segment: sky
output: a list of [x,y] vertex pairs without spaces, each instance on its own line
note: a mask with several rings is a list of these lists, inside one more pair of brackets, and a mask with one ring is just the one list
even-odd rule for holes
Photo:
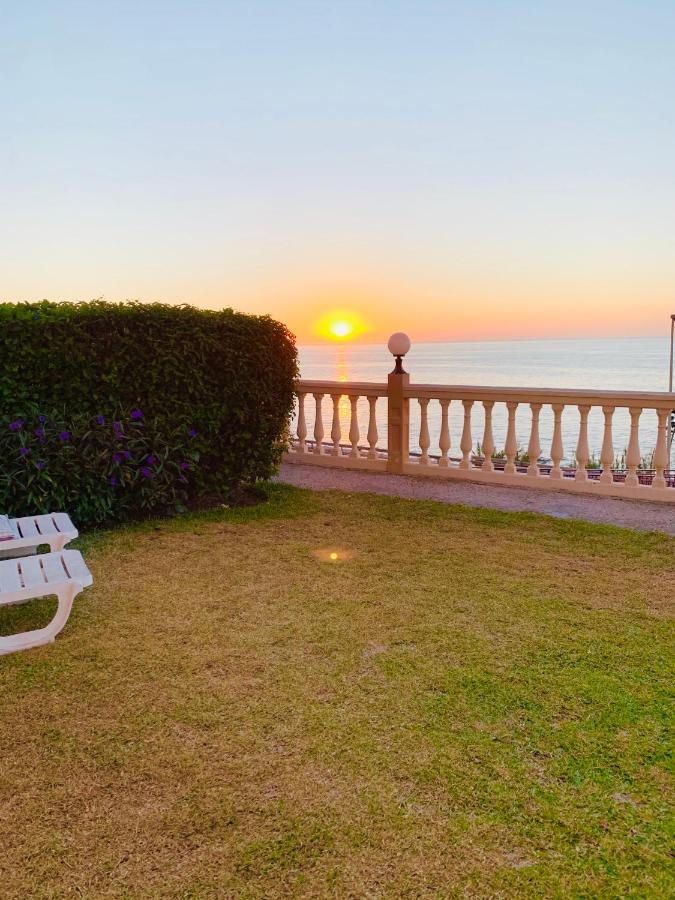
[[347,0],[211,2],[46,2],[0,0],[0,300],[157,300],[270,314],[286,322],[304,344],[326,335],[326,318],[348,318],[360,340],[380,341],[393,331],[406,330],[416,341],[664,334],[675,306],[675,4],[670,0],[531,2],[527,0]]

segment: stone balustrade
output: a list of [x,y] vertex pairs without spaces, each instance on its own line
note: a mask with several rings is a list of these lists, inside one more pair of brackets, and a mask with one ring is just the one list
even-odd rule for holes
[[[377,421],[377,399],[387,397],[387,385],[370,383],[315,381],[299,381],[296,386],[297,404],[294,435],[286,459],[303,463],[387,470],[387,452],[377,448],[380,437]],[[368,404],[367,425],[359,419],[358,402],[362,397]],[[346,401],[348,405],[349,428],[345,429],[344,412],[340,405]],[[329,433],[324,427],[326,408],[330,414],[331,425]],[[311,422],[311,432],[308,431],[307,420]]]
[[[628,392],[410,384],[407,373],[391,372],[386,383],[298,381],[296,386],[298,402],[293,434],[285,461],[290,462],[386,471],[393,473],[576,492],[675,503],[675,472],[669,468],[668,433],[671,411],[675,409],[675,393]],[[616,471],[612,421],[617,409],[626,409],[631,419],[624,469]],[[597,407],[605,418],[599,461],[592,460],[588,434],[589,412]],[[654,452],[651,469],[641,468],[640,426],[651,418],[655,440],[647,450]],[[497,458],[492,419],[497,409],[507,417],[505,445]],[[527,455],[518,452],[517,416],[523,409],[528,413]],[[576,446],[564,447],[562,419],[571,415],[578,421]],[[543,410],[548,410],[553,422],[550,446],[541,448],[540,419]],[[410,441],[411,408],[416,407],[419,437],[413,447]],[[432,447],[429,410],[435,406],[438,436]],[[461,433],[451,434],[451,411],[461,412]],[[479,430],[473,425],[475,412],[481,411]],[[325,431],[326,411],[332,420],[329,434]],[[482,454],[478,457],[473,449],[479,442]],[[564,460],[575,459],[574,467]]]

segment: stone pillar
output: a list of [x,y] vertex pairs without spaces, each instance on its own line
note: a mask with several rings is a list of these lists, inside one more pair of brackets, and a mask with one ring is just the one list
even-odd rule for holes
[[408,461],[409,451],[409,400],[403,396],[404,388],[408,387],[410,380],[409,374],[392,372],[388,376],[388,450],[387,471],[391,473],[402,474],[404,463]]

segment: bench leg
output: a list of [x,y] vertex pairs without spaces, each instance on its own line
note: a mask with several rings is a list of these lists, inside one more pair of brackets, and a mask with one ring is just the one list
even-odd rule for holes
[[62,629],[66,623],[70,614],[75,596],[83,589],[77,582],[71,582],[57,590],[58,607],[55,615],[48,625],[43,628],[8,636],[0,636],[0,655],[6,654],[39,646],[51,642]]

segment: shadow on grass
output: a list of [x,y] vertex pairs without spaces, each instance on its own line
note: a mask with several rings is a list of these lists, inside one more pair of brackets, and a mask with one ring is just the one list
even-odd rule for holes
[[178,533],[188,531],[201,524],[226,523],[243,525],[277,519],[290,519],[310,514],[315,511],[316,501],[311,491],[275,483],[266,483],[255,487],[260,494],[260,502],[254,505],[238,506],[223,505],[216,508],[185,513],[174,517],[154,518],[113,528],[87,531],[68,546],[85,552],[102,549],[111,541],[118,541],[121,536],[130,536],[159,530],[169,533]]

